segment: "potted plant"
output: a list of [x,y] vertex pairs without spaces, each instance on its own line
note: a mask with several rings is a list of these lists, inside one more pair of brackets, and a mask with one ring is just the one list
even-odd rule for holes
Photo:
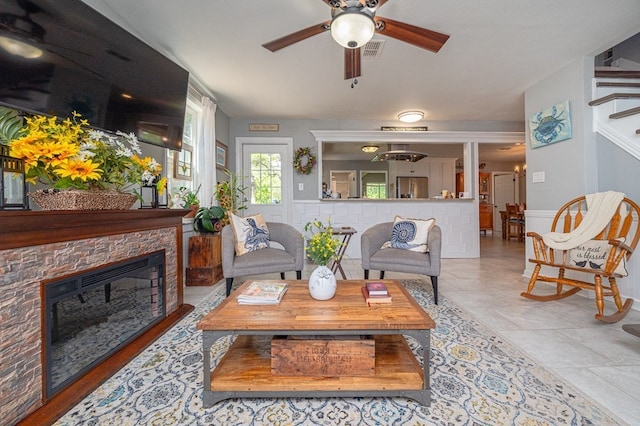
[[336,279],[334,274],[327,266],[330,261],[336,258],[338,249],[341,245],[340,241],[333,235],[333,230],[330,223],[324,224],[320,221],[316,219],[306,224],[304,228],[305,232],[309,233],[306,249],[307,255],[317,266],[312,273],[309,279],[309,290],[310,294],[314,299],[321,300],[327,300],[333,297],[336,291]]
[[0,143],[5,144],[11,140],[21,138],[24,134],[24,120],[21,114],[13,109],[0,106]]
[[198,193],[200,189],[201,185],[199,185],[197,189],[194,191],[189,188],[185,187],[179,187],[178,192],[173,195],[172,199],[173,205],[178,205],[184,209],[188,209],[192,210],[184,217],[190,218],[194,218],[199,206],[199,202]]
[[210,207],[200,207],[195,214],[193,224],[193,229],[199,233],[217,233],[223,228],[222,220],[225,216],[225,210],[219,206],[212,206]]
[[17,121],[13,118],[7,129],[13,136],[8,142],[11,156],[24,160],[26,182],[33,184],[40,183],[48,188],[28,194],[30,198],[43,209],[98,209],[111,208],[128,209],[141,197],[136,188],[144,182],[154,182],[160,195],[166,189],[166,178],[160,178],[161,165],[152,157],[140,157],[141,151],[137,137],[133,134],[118,132],[114,134],[91,129],[89,123],[79,113],[73,112],[70,118],[62,119],[40,115],[26,116],[25,125],[19,132],[15,128]]
[[238,176],[227,169],[223,170],[228,177],[228,181],[219,182],[216,186],[214,197],[218,201],[218,206],[222,208],[224,212],[224,216],[221,220],[223,226],[230,223],[229,213],[233,213],[235,214],[239,211],[248,208],[245,204],[246,200],[245,193],[247,187],[242,184],[242,180]]

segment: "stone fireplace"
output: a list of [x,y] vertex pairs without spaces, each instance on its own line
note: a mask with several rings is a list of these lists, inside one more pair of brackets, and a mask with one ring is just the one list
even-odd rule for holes
[[[182,216],[187,212],[183,210],[149,209],[120,211],[0,212],[0,328],[0,366],[0,396],[3,401],[3,421],[15,423],[35,411],[39,412],[53,404],[51,395],[46,392],[46,377],[44,365],[47,358],[45,318],[46,314],[45,285],[60,278],[97,271],[106,266],[117,264],[156,253],[162,253],[162,276],[163,307],[160,320],[163,327],[168,327],[190,309],[182,304]],[[66,402],[72,399],[79,399],[91,390],[87,386],[97,387],[96,381],[108,378],[100,370],[116,359],[128,360],[144,348],[127,347],[120,350],[127,353],[127,357],[112,356],[86,374],[92,376],[88,384],[78,380],[79,388],[72,385],[52,397]],[[106,285],[99,285],[99,292],[105,297]],[[118,366],[109,365],[110,372]],[[147,330],[138,340],[144,340]]]

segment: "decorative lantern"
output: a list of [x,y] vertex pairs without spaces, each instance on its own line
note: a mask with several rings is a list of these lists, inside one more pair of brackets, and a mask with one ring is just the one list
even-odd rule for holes
[[158,175],[147,181],[143,182],[140,193],[141,197],[141,209],[156,208],[168,208],[168,198],[167,191],[160,195],[157,188],[157,183],[162,177]]
[[5,145],[0,144],[0,210],[29,210],[25,174],[25,169],[23,160],[9,156],[9,147]]

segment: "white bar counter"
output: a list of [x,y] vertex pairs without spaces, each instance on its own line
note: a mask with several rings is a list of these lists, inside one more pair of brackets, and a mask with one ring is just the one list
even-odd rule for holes
[[360,234],[375,224],[393,221],[396,215],[411,218],[427,219],[433,217],[442,230],[442,258],[476,258],[480,256],[479,243],[479,228],[478,201],[473,199],[376,199],[346,199],[298,200],[294,201],[294,221],[293,226],[302,231],[307,222],[317,219],[325,223],[329,220],[334,227],[343,226],[351,226],[358,231],[352,238],[344,257],[356,259],[361,258],[360,245]]

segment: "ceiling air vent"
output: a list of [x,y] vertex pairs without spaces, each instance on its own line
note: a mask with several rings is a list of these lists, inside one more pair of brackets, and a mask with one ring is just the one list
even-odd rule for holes
[[375,40],[373,39],[364,45],[362,52],[362,58],[368,58],[377,59],[380,57],[385,41],[386,40]]

